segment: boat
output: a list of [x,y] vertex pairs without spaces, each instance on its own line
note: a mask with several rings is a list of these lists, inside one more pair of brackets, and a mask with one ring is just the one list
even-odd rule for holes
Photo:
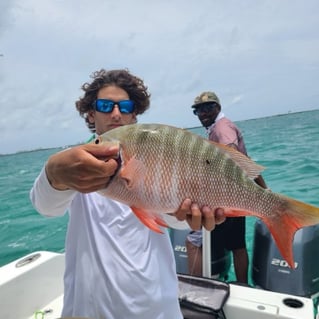
[[[230,265],[230,254],[216,256],[212,253],[210,235],[208,231],[203,231],[203,272],[202,277],[189,276],[187,266],[187,256],[185,240],[190,229],[170,229],[170,236],[176,262],[176,269],[180,283],[180,300],[181,306],[186,303],[195,305],[194,309],[200,310],[201,299],[205,301],[204,306],[210,306],[209,301],[220,300],[219,307],[223,316],[211,318],[237,319],[319,319],[319,261],[313,256],[318,256],[319,238],[319,225],[302,228],[295,235],[293,246],[295,261],[295,270],[290,269],[287,264],[282,258],[267,228],[261,221],[257,220],[255,224],[253,255],[252,262],[252,278],[255,285],[244,285],[233,282],[225,282]],[[61,314],[63,302],[63,278],[65,263],[65,254],[47,251],[36,251],[0,267],[0,319],[58,319]],[[217,272],[223,276],[216,279]],[[208,317],[198,315],[199,319]],[[185,285],[185,278],[189,280]],[[220,291],[219,287],[225,290]]]
[[[251,275],[253,283],[249,285],[239,287],[234,284],[230,284],[230,296],[225,305],[226,312],[230,312],[230,318],[291,318],[279,315],[281,311],[290,306],[297,314],[297,309],[303,308],[299,298],[306,298],[312,302],[312,312],[309,312],[308,316],[299,314],[296,318],[304,319],[313,318],[319,319],[319,259],[317,258],[319,250],[319,225],[309,226],[298,230],[294,236],[293,249],[295,264],[295,269],[291,269],[281,255],[267,227],[261,220],[257,219],[254,226],[252,257],[252,271]],[[225,280],[230,267],[230,257],[227,252],[222,256],[215,256],[211,248],[210,232],[203,231],[203,270],[202,277],[207,278],[216,278],[219,274],[219,279]],[[171,230],[171,239],[178,273],[188,274],[187,259],[187,252],[185,241],[189,230]],[[266,304],[279,312],[274,311],[272,315],[266,312],[254,312],[255,308],[262,309]],[[233,317],[233,301],[238,299],[242,301],[238,308]],[[272,304],[274,295],[278,299],[278,303]],[[245,315],[238,317],[239,313],[245,313]]]
[[[1,318],[6,319],[55,319],[60,318],[63,300],[63,277],[65,258],[64,253],[58,253],[47,251],[36,251],[0,267],[0,310]],[[289,294],[270,291],[262,289],[234,284],[229,283],[229,295],[223,307],[225,318],[232,319],[315,319],[313,300],[309,297],[303,297]],[[214,298],[213,294],[207,297]]]

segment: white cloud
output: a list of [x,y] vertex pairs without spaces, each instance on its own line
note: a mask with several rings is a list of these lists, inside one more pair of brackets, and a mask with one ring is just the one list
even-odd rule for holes
[[[20,150],[76,143],[85,140],[89,133],[83,121],[75,111],[74,102],[81,94],[80,87],[93,71],[102,68],[127,68],[145,80],[152,94],[152,108],[140,118],[140,122],[160,122],[184,127],[201,125],[190,109],[194,97],[204,90],[213,90],[219,95],[225,113],[234,120],[238,120],[318,107],[317,85],[319,77],[318,1],[284,0],[253,1],[219,0],[186,1],[106,0],[68,0],[7,0],[0,3],[0,55],[0,102],[0,129],[3,137],[0,146],[0,153],[12,152]],[[23,131],[23,142],[19,137]]]

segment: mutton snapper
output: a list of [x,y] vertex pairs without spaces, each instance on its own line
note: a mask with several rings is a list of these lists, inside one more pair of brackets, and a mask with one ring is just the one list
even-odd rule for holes
[[167,225],[161,217],[161,213],[171,213],[176,212],[184,198],[189,198],[200,206],[207,205],[214,209],[220,207],[224,209],[226,216],[258,216],[267,225],[282,255],[293,269],[294,267],[292,245],[294,234],[299,228],[319,223],[319,208],[307,204],[262,188],[253,181],[261,172],[263,168],[241,153],[229,147],[209,141],[188,131],[165,125],[155,124],[132,124],[113,129],[100,136],[95,140],[95,144],[107,142],[119,143],[119,169],[110,181],[106,188],[99,192],[103,195],[129,205],[139,219],[149,228],[157,232],[161,232],[160,226]]

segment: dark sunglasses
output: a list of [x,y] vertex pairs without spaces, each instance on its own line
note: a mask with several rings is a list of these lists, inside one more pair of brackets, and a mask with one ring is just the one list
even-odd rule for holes
[[119,109],[120,112],[124,114],[128,114],[133,113],[135,104],[134,101],[130,100],[123,100],[116,102],[111,100],[105,99],[97,99],[94,103],[94,107],[96,111],[104,113],[111,113],[113,110],[115,105],[117,105]]
[[216,103],[204,103],[202,104],[196,105],[194,110],[193,111],[194,115],[198,116],[199,115],[203,113],[208,113],[212,111],[218,104]]

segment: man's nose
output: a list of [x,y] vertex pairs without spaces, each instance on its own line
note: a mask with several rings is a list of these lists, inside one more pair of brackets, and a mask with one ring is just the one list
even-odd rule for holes
[[111,113],[112,116],[117,116],[117,117],[121,116],[121,113],[118,105],[116,104],[115,104],[113,109]]

